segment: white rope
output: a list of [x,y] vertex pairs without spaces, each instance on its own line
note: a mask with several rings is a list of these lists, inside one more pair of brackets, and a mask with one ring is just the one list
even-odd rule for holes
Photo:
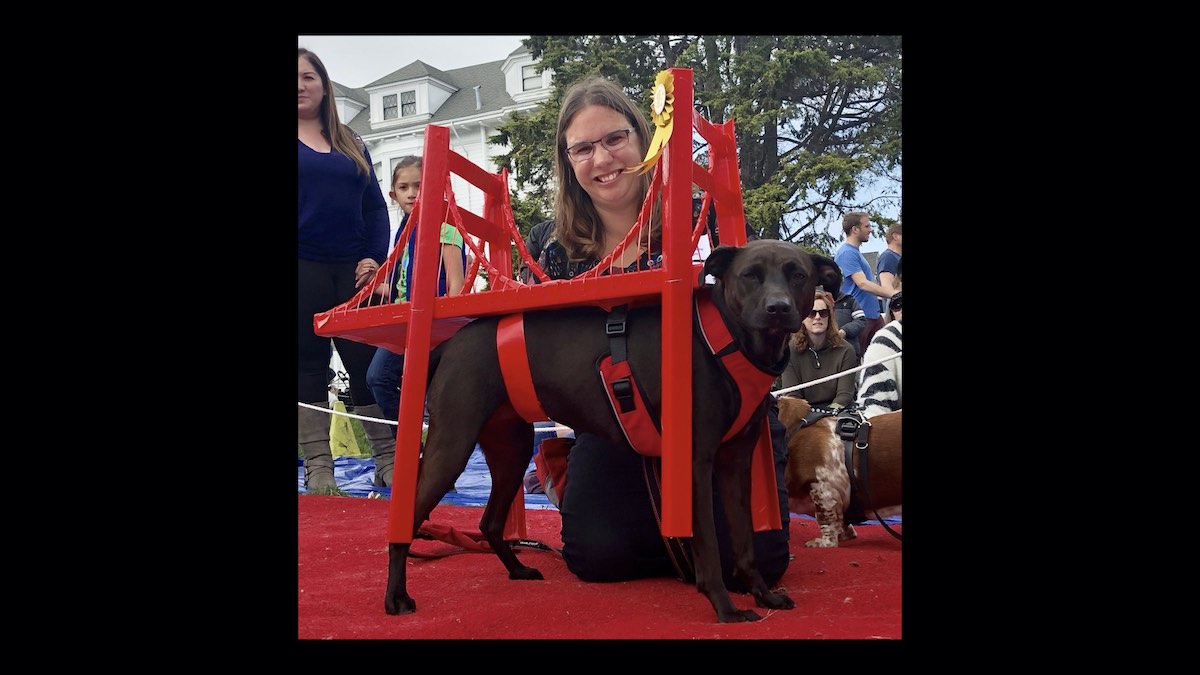
[[[872,362],[866,363],[854,368],[790,387],[771,392],[773,396],[777,397],[798,390],[838,378],[851,373],[855,373],[866,368],[883,363],[902,356],[902,351]],[[398,426],[398,422],[385,419],[374,418],[322,407],[310,404],[299,402],[299,406],[335,415],[340,415],[357,419],[364,421],[368,421]],[[568,427],[556,424],[552,427],[538,427],[535,431],[573,432],[574,430]],[[427,429],[428,425],[423,423],[422,428]]]
[[331,409],[327,407],[321,407],[316,405],[298,402],[299,406],[335,415],[339,415],[357,419],[364,421],[369,421],[397,426],[399,422],[389,420],[370,417],[355,414],[338,410]]
[[869,367],[880,364],[895,358],[902,356],[902,351],[872,362],[865,363],[857,367],[814,380],[809,381],[801,384],[771,392],[774,396],[778,397],[784,394],[838,378],[850,373],[854,373]]
[[[316,405],[298,402],[299,406],[326,413],[333,415],[338,415],[358,419],[364,421],[368,421],[398,426],[398,421],[370,417],[328,408],[323,408]],[[551,431],[559,432],[562,431],[573,432],[573,429],[560,425],[556,425],[552,427],[539,427],[535,430],[540,432]],[[428,425],[423,423],[422,428],[427,429]]]

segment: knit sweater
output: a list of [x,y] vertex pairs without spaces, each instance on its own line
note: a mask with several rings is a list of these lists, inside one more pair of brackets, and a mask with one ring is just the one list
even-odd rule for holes
[[[354,263],[364,258],[371,258],[381,264],[386,259],[390,226],[387,209],[373,167],[367,175],[359,173],[357,167],[350,158],[336,151],[325,153],[317,152],[298,140],[298,257],[305,260],[327,263]],[[368,167],[372,166],[370,155],[364,150]]]
[[[789,346],[791,352],[787,367],[781,377],[783,389],[858,367],[858,359],[851,345],[844,342],[836,347],[827,343],[818,349],[809,348],[799,351]],[[790,395],[805,399],[811,406],[828,407],[833,405],[847,408],[855,398],[855,374],[849,373],[841,377],[795,391]]]

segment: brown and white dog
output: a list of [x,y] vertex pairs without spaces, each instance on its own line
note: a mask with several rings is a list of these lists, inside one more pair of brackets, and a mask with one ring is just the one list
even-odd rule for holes
[[[824,417],[807,426],[801,424],[812,408],[806,400],[783,395],[779,400],[779,419],[787,428],[788,461],[785,476],[790,509],[793,513],[811,515],[816,519],[822,535],[805,543],[807,547],[837,547],[839,542],[853,539],[857,536],[851,523],[845,521],[846,513],[855,506],[851,502],[851,475],[858,475],[848,473],[845,461],[845,443],[836,432],[836,416]],[[857,485],[856,494],[867,517],[886,517],[900,513],[902,501],[902,478],[901,410],[871,417],[867,449],[868,485]],[[860,459],[857,447],[852,456],[856,468]],[[864,486],[869,493],[870,503],[865,501]]]

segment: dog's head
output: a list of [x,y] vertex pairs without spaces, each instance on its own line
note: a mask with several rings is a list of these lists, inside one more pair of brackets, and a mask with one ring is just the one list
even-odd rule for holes
[[816,254],[810,254],[814,265],[817,284],[821,286],[836,299],[840,296],[840,291],[843,281],[843,275],[835,261],[827,257]]
[[811,311],[817,281],[813,256],[793,244],[777,240],[756,240],[739,247],[719,246],[706,259],[703,273],[717,279],[712,296],[727,319],[741,327],[742,334],[737,336],[752,356],[756,353],[764,359],[781,359],[789,335],[801,328],[803,318]]

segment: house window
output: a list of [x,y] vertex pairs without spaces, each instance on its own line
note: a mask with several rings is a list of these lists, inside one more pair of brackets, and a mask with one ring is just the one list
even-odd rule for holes
[[397,117],[397,95],[393,94],[383,96],[383,120],[394,119]]
[[402,106],[401,113],[402,116],[407,116],[416,114],[416,101],[415,90],[400,93]]
[[537,67],[534,65],[527,65],[522,67],[523,87],[524,92],[542,88],[542,79],[541,74],[537,73]]

